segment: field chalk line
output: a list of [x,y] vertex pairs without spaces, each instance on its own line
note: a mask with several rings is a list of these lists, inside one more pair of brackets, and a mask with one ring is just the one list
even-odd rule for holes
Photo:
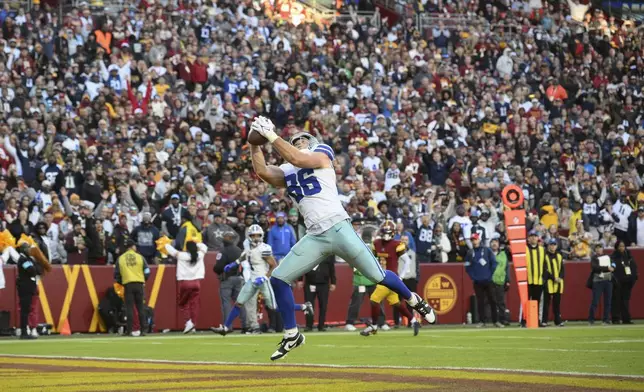
[[111,362],[148,363],[168,364],[203,365],[217,365],[256,366],[267,367],[265,366],[286,367],[307,367],[341,369],[388,369],[411,370],[437,370],[470,371],[502,372],[522,374],[552,375],[565,376],[591,377],[595,378],[600,377],[605,377],[626,378],[640,380],[644,380],[644,375],[616,374],[579,372],[523,369],[513,369],[486,367],[465,367],[445,366],[425,367],[403,366],[392,365],[388,366],[380,365],[350,365],[328,364],[294,363],[239,362],[213,361],[196,361],[174,360],[144,359],[99,357],[83,356],[32,355],[4,354],[0,354],[0,357],[47,359],[80,360],[87,360]]

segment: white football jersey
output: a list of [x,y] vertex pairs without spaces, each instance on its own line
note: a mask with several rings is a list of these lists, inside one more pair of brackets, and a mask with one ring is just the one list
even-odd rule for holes
[[259,245],[254,247],[251,244],[251,248],[245,251],[245,257],[248,262],[250,266],[250,280],[254,279],[258,277],[265,277],[267,274],[269,269],[269,265],[264,259],[273,255],[271,246],[265,243],[260,243]]
[[[304,169],[296,167],[288,162],[279,167],[284,173],[288,194],[297,206],[304,219],[307,233],[314,235],[321,234],[339,222],[350,218],[342,205],[337,192],[336,175],[332,167],[313,169]],[[325,153],[333,162],[334,156],[332,148],[324,144],[319,144],[314,151]]]

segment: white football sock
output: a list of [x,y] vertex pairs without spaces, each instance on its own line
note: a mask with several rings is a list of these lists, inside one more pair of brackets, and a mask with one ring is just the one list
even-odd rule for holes
[[408,304],[413,307],[417,305],[419,301],[419,297],[417,294],[413,293],[412,293],[411,297],[407,301]]
[[292,337],[298,334],[298,328],[296,327],[292,329],[285,329],[285,333],[284,336],[287,337]]

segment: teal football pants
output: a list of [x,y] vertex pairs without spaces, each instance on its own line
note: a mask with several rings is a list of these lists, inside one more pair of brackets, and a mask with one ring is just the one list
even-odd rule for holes
[[276,309],[277,302],[276,302],[274,293],[271,285],[269,281],[265,281],[262,285],[258,287],[253,284],[251,280],[245,282],[237,298],[236,303],[241,305],[245,305],[251,298],[253,298],[258,291],[262,294],[266,307],[272,309]]
[[302,238],[296,244],[273,272],[271,276],[289,284],[313,269],[330,255],[335,255],[340,257],[370,280],[374,282],[381,282],[386,274],[370,250],[355,231],[347,219],[336,224],[325,232],[319,235],[313,235],[307,234]]

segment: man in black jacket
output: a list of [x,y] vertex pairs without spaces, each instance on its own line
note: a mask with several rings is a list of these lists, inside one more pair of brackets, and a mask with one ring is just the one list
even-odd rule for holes
[[10,248],[10,256],[13,262],[17,264],[18,272],[17,280],[16,284],[20,307],[20,324],[21,332],[20,339],[36,339],[37,337],[27,333],[29,315],[32,305],[32,299],[37,290],[37,276],[41,273],[39,264],[29,254],[30,244],[24,243],[17,248],[17,252]]
[[[243,251],[234,243],[234,233],[230,232],[223,235],[223,247],[216,257],[216,263],[213,269],[218,275],[220,280],[220,294],[222,313],[222,320],[226,320],[229,314],[232,309],[232,305],[236,300],[240,292],[244,282],[239,270],[228,272],[224,272],[224,267],[229,264],[239,259]],[[241,317],[242,325],[246,326],[246,313],[242,306],[240,317]]]
[[111,237],[109,246],[109,250],[113,255],[114,260],[118,259],[126,250],[125,245],[126,241],[130,238],[130,233],[128,229],[127,222],[127,218],[125,214],[121,213],[119,215],[119,222],[114,229]]
[[[329,293],[335,290],[336,286],[335,259],[335,255],[329,255],[324,261],[315,268],[306,274],[297,284],[300,288],[304,285],[305,297],[305,301],[310,302],[314,307],[316,296],[319,302],[318,331],[326,331],[325,322],[325,318],[327,309]],[[307,312],[306,319],[306,331],[311,331],[313,328],[313,315]]]

